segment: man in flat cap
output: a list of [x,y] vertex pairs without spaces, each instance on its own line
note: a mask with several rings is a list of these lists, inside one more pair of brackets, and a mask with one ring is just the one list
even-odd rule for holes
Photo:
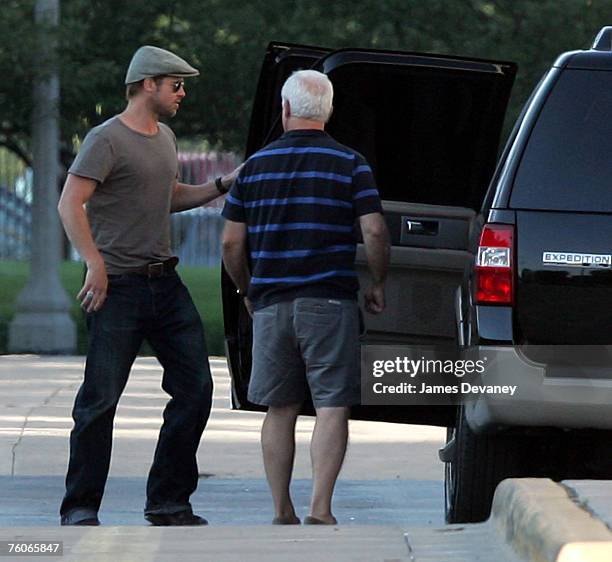
[[65,230],[87,265],[86,279],[77,297],[87,314],[89,341],[85,377],[74,404],[66,493],[60,509],[62,525],[99,525],[98,513],[109,469],[114,415],[132,365],[144,339],[149,342],[163,368],[162,387],[171,397],[164,410],[164,420],[148,479],[145,518],[154,525],[204,525],[206,520],[192,513],[189,497],[196,490],[198,475],[196,452],[211,409],[212,383],[202,323],[189,294],[175,270],[178,261],[170,250],[170,213],[198,207],[226,192],[233,181],[237,171],[202,185],[187,185],[179,182],[176,140],[170,128],[158,120],[174,116],[185,96],[184,77],[197,76],[198,71],[172,52],[146,45],[136,51],[126,74],[127,109],[90,131],[69,171],[58,208]]

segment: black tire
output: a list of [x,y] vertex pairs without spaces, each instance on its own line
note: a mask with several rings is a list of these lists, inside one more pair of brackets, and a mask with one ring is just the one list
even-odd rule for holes
[[448,428],[447,441],[455,438],[454,452],[451,462],[446,463],[445,472],[445,502],[446,522],[451,523],[467,523],[484,521],[489,517],[495,488],[504,478],[523,476],[521,469],[521,458],[520,435],[477,435],[470,429],[465,418],[464,409],[461,405],[458,409],[456,428]]

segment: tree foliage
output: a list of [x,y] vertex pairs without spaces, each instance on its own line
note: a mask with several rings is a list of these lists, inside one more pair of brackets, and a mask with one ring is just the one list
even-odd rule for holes
[[0,144],[5,146],[28,162],[29,158],[29,123],[31,111],[31,85],[33,77],[31,66],[31,56],[34,46],[34,34],[32,1],[9,0],[2,8],[0,19],[0,85]]
[[[595,33],[605,24],[612,13],[612,0],[401,0],[356,1],[352,0],[173,0],[62,0],[59,59],[62,91],[61,111],[64,158],[67,163],[73,154],[73,139],[82,137],[88,129],[124,108],[123,78],[132,53],[142,44],[151,44],[175,51],[201,70],[201,77],[188,80],[188,95],[172,125],[180,138],[201,138],[223,148],[241,150],[244,144],[262,55],[271,40],[335,47],[352,46],[452,54],[517,61],[519,73],[512,100],[510,119],[514,118],[536,82],[560,52],[588,47]],[[4,0],[0,21],[0,143],[23,155],[28,155],[32,82],[39,75],[34,57],[33,0]]]

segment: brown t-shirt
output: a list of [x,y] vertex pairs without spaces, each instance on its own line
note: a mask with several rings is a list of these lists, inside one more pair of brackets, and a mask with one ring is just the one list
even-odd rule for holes
[[172,187],[178,176],[178,163],[175,136],[169,127],[159,122],[159,131],[153,135],[146,135],[130,129],[116,116],[89,131],[68,173],[95,180],[98,184],[86,207],[94,240],[105,262],[108,274],[120,274],[151,262],[168,259],[171,255],[170,244],[170,208]]

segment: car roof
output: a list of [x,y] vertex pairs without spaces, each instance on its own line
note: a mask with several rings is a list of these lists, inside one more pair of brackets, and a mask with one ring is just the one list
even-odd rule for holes
[[591,70],[612,70],[612,26],[605,26],[599,32],[589,50],[583,50],[568,52],[563,54],[558,57],[553,66],[560,68]]

